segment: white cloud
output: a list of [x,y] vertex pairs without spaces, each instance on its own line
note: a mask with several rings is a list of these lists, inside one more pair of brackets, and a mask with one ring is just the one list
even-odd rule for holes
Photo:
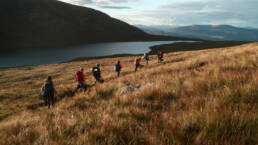
[[[71,2],[84,3],[85,6],[92,6],[97,9],[105,12],[114,17],[125,21],[131,24],[158,25],[180,25],[203,24],[227,24],[239,26],[249,26],[258,27],[258,14],[257,10],[258,6],[258,0],[182,0],[178,1],[174,0],[166,0],[166,3],[162,1],[163,5],[156,6],[156,9],[144,10],[144,4],[149,5],[153,2],[158,3],[157,0],[138,0],[60,0],[62,1]],[[137,5],[138,4],[142,4],[141,6],[136,8],[131,6],[132,3]],[[117,9],[117,11],[105,11],[106,8],[111,9]],[[118,9],[124,9],[127,11],[121,11]]]
[[125,3],[136,2],[140,0],[58,0],[61,1],[77,5],[89,6],[90,5],[102,8],[117,9],[121,9],[125,8],[126,9],[130,7],[125,6],[119,6],[119,4]]
[[[258,27],[257,22],[258,24],[258,11],[257,13],[258,1],[256,0],[226,0],[228,1],[220,0],[193,0],[195,1],[171,2],[166,4],[158,7],[157,9],[149,11],[142,11],[137,15],[145,19],[152,23],[157,24],[163,23],[165,25],[182,25],[203,24],[226,24],[240,26],[254,26]],[[129,15],[130,19],[131,17],[130,23],[138,23],[139,18],[135,21],[132,20],[135,19]],[[147,22],[144,23],[147,24]]]

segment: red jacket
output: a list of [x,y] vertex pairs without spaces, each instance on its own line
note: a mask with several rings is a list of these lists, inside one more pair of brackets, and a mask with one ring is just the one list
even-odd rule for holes
[[135,65],[139,65],[140,63],[140,61],[137,57],[135,60]]
[[163,57],[163,53],[164,52],[160,51],[160,56]]
[[122,65],[120,63],[118,66],[119,70],[123,69],[122,68]]
[[81,83],[84,83],[85,81],[85,75],[82,73],[84,72],[78,71],[76,73],[76,80]]

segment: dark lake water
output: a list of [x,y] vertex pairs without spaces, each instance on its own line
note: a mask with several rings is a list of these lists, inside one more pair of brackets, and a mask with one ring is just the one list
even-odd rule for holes
[[108,43],[90,44],[86,45],[78,46],[62,49],[47,49],[31,51],[20,52],[4,53],[0,53],[0,67],[14,67],[18,66],[37,65],[49,64],[58,63],[71,60],[76,58],[83,57],[90,57],[105,56],[117,54],[142,54],[150,51],[149,47],[151,46],[163,44],[168,44],[178,42],[180,41],[153,41],[151,42],[124,42]]

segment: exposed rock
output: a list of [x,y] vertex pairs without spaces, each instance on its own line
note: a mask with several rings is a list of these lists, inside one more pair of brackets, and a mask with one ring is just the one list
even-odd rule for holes
[[140,85],[132,85],[126,86],[122,88],[121,87],[120,95],[126,95],[127,94],[136,92],[142,89],[153,87],[155,84],[156,83],[146,83],[148,84]]

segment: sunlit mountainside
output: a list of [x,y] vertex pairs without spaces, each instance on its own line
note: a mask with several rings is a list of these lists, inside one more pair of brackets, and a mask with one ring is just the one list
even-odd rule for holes
[[[150,56],[149,65],[145,65],[138,72],[134,72],[134,57],[124,57],[83,60],[60,64],[1,69],[0,74],[0,144],[4,145],[13,144],[72,144],[105,145],[109,144],[160,145],[169,145],[173,144],[180,145],[194,144],[199,145],[208,144],[239,145],[252,145],[257,144],[258,116],[257,112],[258,94],[258,43],[250,43],[237,46],[193,51],[165,53],[164,62],[158,64],[156,55]],[[52,76],[57,90],[55,107],[48,109],[43,104],[43,100],[38,95],[41,87],[48,75]],[[74,90],[77,84],[75,80],[75,73],[80,67],[85,67],[86,83],[93,86],[85,92],[75,93]],[[102,76],[105,81],[104,83],[95,85],[90,68],[96,65],[96,63],[101,63]],[[121,77],[117,79],[113,67],[116,60],[120,60],[123,67]],[[135,89],[125,89],[129,86],[135,86]],[[166,46],[168,50],[174,48]]]

